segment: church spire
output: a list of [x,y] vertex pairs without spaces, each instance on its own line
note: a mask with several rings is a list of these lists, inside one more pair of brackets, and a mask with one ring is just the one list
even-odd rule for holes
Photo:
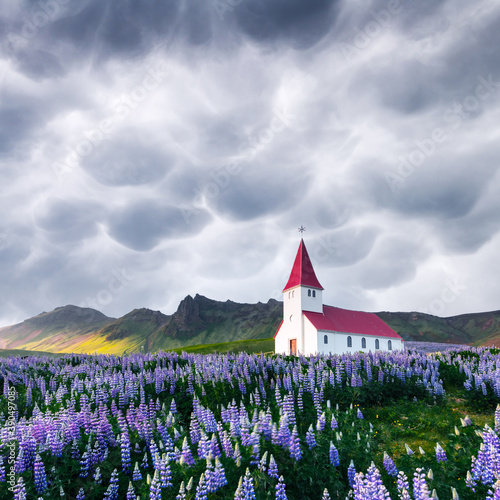
[[323,290],[323,289],[316,276],[303,239],[302,238],[299,247],[293,266],[289,279],[283,291],[284,292],[289,289],[293,288],[300,285]]

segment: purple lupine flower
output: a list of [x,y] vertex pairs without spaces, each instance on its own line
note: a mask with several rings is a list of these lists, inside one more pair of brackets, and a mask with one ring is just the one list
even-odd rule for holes
[[173,486],[172,481],[171,469],[169,463],[169,456],[164,453],[162,458],[159,462],[160,477],[161,483],[161,488],[171,487]]
[[197,486],[194,500],[207,500],[207,488],[204,474],[202,473],[200,477],[200,480]]
[[155,441],[151,438],[149,448],[152,459],[153,464],[153,468],[158,468],[159,454],[158,448]]
[[315,439],[315,436],[313,428],[311,423],[308,429],[307,433],[306,434],[306,442],[309,448],[310,449],[318,445]]
[[121,435],[120,445],[121,453],[122,469],[125,474],[128,474],[130,471],[131,462],[130,455],[130,441],[129,437],[128,432],[124,431]]
[[99,468],[98,466],[93,476],[94,481],[96,484],[100,484],[102,483],[102,479],[100,470],[100,466]]
[[225,429],[222,433],[221,444],[225,455],[230,458],[233,456],[233,451],[231,443],[231,440],[226,430]]
[[118,500],[118,494],[119,486],[118,482],[119,482],[117,469],[114,469],[111,476],[110,481],[110,483],[107,490],[105,494],[105,499],[108,500]]
[[[150,483],[150,500],[161,500],[161,488],[158,469],[155,469],[154,475],[153,478]],[[148,477],[149,479],[149,474]]]
[[23,477],[19,477],[18,481],[17,482],[14,487],[14,500],[26,500],[26,492]]
[[220,461],[218,457],[216,457],[215,460],[215,465],[214,478],[216,483],[217,489],[219,489],[225,486],[228,482],[226,478],[225,471],[225,470]]
[[438,442],[435,448],[437,462],[443,462],[447,461],[447,457],[445,452],[444,450]]
[[176,500],[186,500],[186,492],[184,484],[184,481],[182,481],[180,487],[178,495],[176,496]]
[[198,442],[198,457],[204,459],[208,458],[207,457],[210,452],[210,442],[205,432],[201,430],[201,437],[199,441]]
[[195,464],[189,445],[187,441],[187,437],[184,437],[183,443],[182,446],[182,452],[181,457],[183,461],[186,465],[190,466]]
[[414,474],[413,483],[413,495],[415,499],[421,500],[430,498],[430,494],[428,486],[425,480],[425,475],[422,468],[417,468]]
[[253,482],[253,479],[248,468],[247,467],[246,472],[243,481],[243,486],[242,484],[243,492],[244,497],[243,495],[244,500],[254,500],[256,499]]
[[37,454],[35,459],[34,468],[34,480],[37,491],[39,495],[43,495],[47,488],[47,482],[44,464],[39,454]]
[[[85,494],[83,488],[80,488],[76,497],[76,500],[85,500]],[[136,498],[132,499],[135,500],[135,499]]]
[[281,416],[278,434],[278,441],[280,445],[284,448],[286,448],[290,445],[290,441],[291,437],[289,429],[288,415],[286,413]]
[[321,416],[317,419],[316,428],[316,429],[318,432],[322,432],[324,430],[326,423],[326,417],[324,411]]
[[276,486],[276,492],[275,499],[278,500],[287,500],[287,497],[285,489],[286,489],[286,486],[283,479],[283,476],[280,476],[279,480]]
[[269,452],[265,451],[261,458],[259,462],[259,468],[258,466],[259,471],[263,472],[265,473],[267,469],[267,459],[268,453]]
[[0,455],[0,482],[5,482],[6,478],[6,474],[4,462],[3,457],[4,456]]
[[243,479],[244,478],[240,477],[238,485],[236,491],[235,490],[234,500],[245,500],[244,494],[243,491]]
[[321,500],[331,500],[331,498],[327,489],[325,488],[323,492],[323,494]]
[[391,476],[396,477],[398,474],[398,470],[395,465],[393,460],[384,450],[383,465],[387,473]]
[[138,462],[136,462],[135,465],[132,475],[132,480],[134,481],[138,481],[142,480],[142,475],[140,471]]
[[173,398],[170,405],[170,411],[174,416],[177,412],[177,408],[176,403],[174,398]]
[[143,458],[142,462],[141,463],[141,467],[145,469],[149,469],[149,462],[147,452],[145,452]]
[[363,415],[359,408],[357,410],[357,418],[360,419],[364,419]]
[[336,419],[334,415],[332,415],[331,422],[331,429],[334,430],[338,428],[338,424]]
[[485,500],[500,500],[500,480],[497,480],[495,484],[493,486],[493,491],[491,490],[488,491],[488,495]]
[[236,443],[235,446],[234,451],[233,458],[235,462],[238,467],[241,465],[241,454],[239,446],[239,443]]
[[212,457],[220,456],[221,454],[220,448],[218,443],[217,436],[213,433],[210,442],[210,453],[214,456]]
[[351,489],[354,485],[354,480],[356,473],[356,471],[353,460],[351,460],[350,464],[347,471],[348,480],[351,487]]
[[378,470],[373,462],[372,463],[367,472],[367,473],[365,478],[361,472],[355,475],[353,490],[355,500],[382,500],[390,498],[387,490],[383,484]]
[[268,471],[268,475],[273,478],[278,479],[278,468],[275,460],[272,454],[271,453]]
[[213,465],[211,459],[212,458],[206,458],[206,469],[204,473],[207,493],[212,493],[217,491],[218,487]]
[[300,440],[298,436],[298,433],[297,426],[294,426],[291,437],[290,436],[289,450],[291,455],[296,461],[300,460],[302,456],[300,444]]
[[132,482],[129,482],[128,490],[127,491],[126,500],[137,500],[137,496],[136,495],[133,487]]
[[409,492],[409,485],[407,477],[403,471],[399,471],[396,484],[400,500],[411,500],[411,498],[408,492]]
[[330,441],[329,457],[331,465],[335,466],[339,466],[340,465],[339,454],[337,449],[334,444]]
[[84,478],[88,476],[89,466],[89,457],[87,452],[84,452],[80,461],[80,465],[81,465],[79,476],[83,478]]

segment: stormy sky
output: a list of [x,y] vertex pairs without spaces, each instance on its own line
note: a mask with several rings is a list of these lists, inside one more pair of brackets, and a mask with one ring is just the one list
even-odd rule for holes
[[443,316],[500,309],[500,2],[491,0],[129,0],[8,0],[0,5],[0,327],[66,304],[94,307],[115,318],[141,306],[172,314],[181,298],[198,293],[214,299],[255,302],[281,297],[301,236],[296,228],[305,225],[304,238],[328,304],[360,310],[421,311]]

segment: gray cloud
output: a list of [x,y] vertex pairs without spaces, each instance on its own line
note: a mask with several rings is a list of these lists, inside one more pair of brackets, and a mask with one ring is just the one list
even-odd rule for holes
[[144,200],[131,203],[123,209],[119,209],[111,213],[108,221],[109,227],[109,234],[117,241],[129,248],[140,251],[152,250],[162,239],[184,237],[199,233],[211,218],[205,211],[197,210],[190,212],[187,219],[180,207],[167,205],[160,200]]

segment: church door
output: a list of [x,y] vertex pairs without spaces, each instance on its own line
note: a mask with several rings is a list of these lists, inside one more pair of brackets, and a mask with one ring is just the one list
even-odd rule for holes
[[290,339],[290,355],[296,355],[297,353],[297,340],[295,339]]

